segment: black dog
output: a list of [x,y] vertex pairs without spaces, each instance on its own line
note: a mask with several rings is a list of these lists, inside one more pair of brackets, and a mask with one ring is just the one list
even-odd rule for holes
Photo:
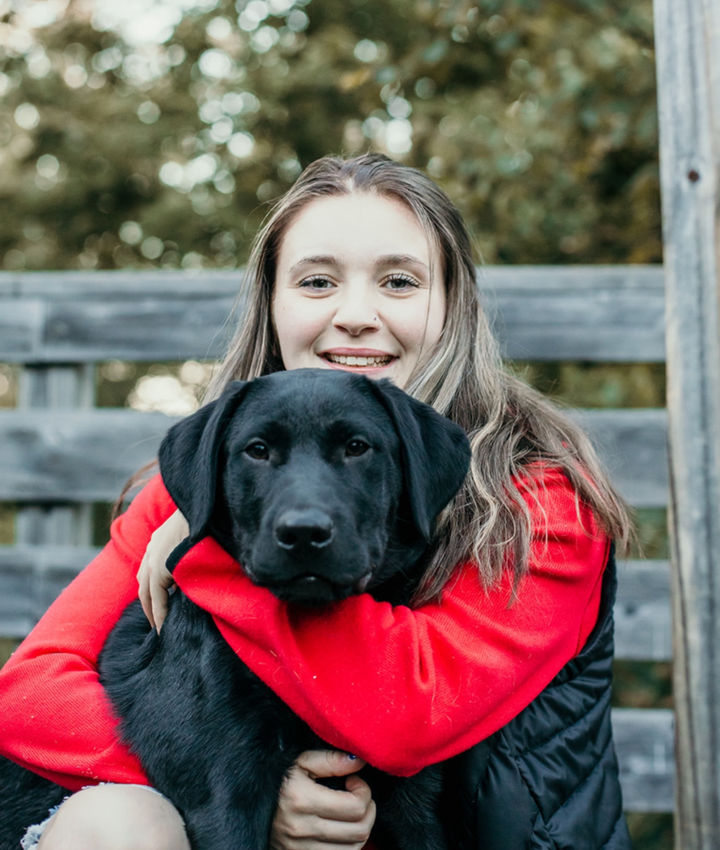
[[[160,449],[160,469],[167,488],[190,524],[190,535],[169,558],[171,568],[198,541],[210,534],[242,564],[249,578],[289,603],[320,606],[368,589],[376,598],[406,604],[420,581],[435,518],[461,485],[471,456],[464,431],[389,383],[327,370],[302,370],[274,374],[251,382],[231,384],[221,398],[171,428]],[[175,593],[161,635],[150,629],[138,603],[131,604],[109,637],[100,659],[101,679],[122,722],[122,733],[139,757],[153,785],[173,801],[183,815],[194,850],[266,850],[281,783],[302,751],[327,746],[233,654],[208,614],[180,593]],[[367,766],[364,770],[379,810],[374,836],[378,845],[413,850],[440,850],[446,846],[437,811],[442,776],[436,766],[409,778],[395,778]],[[59,802],[67,792],[6,760],[0,766],[0,849],[16,847],[26,826],[45,817],[48,806]]]

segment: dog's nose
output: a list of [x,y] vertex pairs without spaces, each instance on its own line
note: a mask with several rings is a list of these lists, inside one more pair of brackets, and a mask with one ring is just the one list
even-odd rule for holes
[[330,544],[334,534],[334,524],[330,516],[318,509],[308,509],[306,510],[290,510],[281,515],[275,524],[275,535],[278,545],[284,549],[291,551],[298,551],[309,547],[313,549],[321,549]]

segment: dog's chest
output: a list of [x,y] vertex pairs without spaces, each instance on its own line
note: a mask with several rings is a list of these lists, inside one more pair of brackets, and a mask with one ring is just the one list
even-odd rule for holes
[[288,751],[288,757],[293,759],[304,750],[319,745],[320,739],[235,654],[219,632],[211,616],[181,594],[176,594],[160,637],[150,633],[139,605],[131,605],[112,633],[101,659],[101,674],[104,685],[122,722],[124,735],[147,760],[147,751],[173,750],[176,746],[190,746],[195,753],[221,736],[231,749],[261,742],[268,751]]

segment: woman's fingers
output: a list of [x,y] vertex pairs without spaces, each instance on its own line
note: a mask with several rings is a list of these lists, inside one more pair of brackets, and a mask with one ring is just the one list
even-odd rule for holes
[[149,570],[147,564],[147,548],[136,576],[139,585],[138,594],[144,614],[152,626],[156,626],[152,610],[152,602],[150,594],[149,579]]
[[[359,850],[368,840],[375,818],[376,811],[369,787],[355,772],[366,763],[360,759],[353,759],[344,753],[333,751],[308,751],[300,757],[283,785],[273,826],[271,844],[277,850]],[[337,791],[318,784],[315,780],[332,776],[347,776],[345,791]]]
[[175,511],[166,521],[153,532],[140,565],[137,575],[139,586],[138,592],[142,607],[150,623],[160,631],[168,611],[168,591],[174,584],[173,578],[166,566],[167,559],[176,546],[186,538],[189,531],[186,520],[179,511]]
[[313,779],[348,775],[357,772],[366,764],[364,760],[338,750],[309,750],[301,754],[296,763],[301,768]]
[[153,621],[158,632],[160,631],[167,615],[168,607],[168,593],[171,587],[175,584],[172,575],[163,564],[151,569],[150,574],[149,588],[151,601]]

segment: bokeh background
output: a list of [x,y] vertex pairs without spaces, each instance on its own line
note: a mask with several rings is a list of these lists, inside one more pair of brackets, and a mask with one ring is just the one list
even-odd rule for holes
[[[290,185],[305,165],[323,154],[377,150],[427,171],[454,199],[472,229],[479,261],[496,264],[655,263],[662,262],[652,0],[236,0],[0,0],[0,267],[7,271],[242,268],[252,238],[272,201]],[[582,407],[661,407],[665,402],[664,368],[656,364],[514,363],[526,379],[561,402]],[[98,405],[189,413],[198,405],[213,363],[132,363],[112,361],[98,369]],[[616,669],[615,705],[671,707],[670,665],[623,662]],[[636,848],[672,848],[672,818],[664,815],[630,816]],[[647,557],[667,557],[664,511],[641,511],[638,516],[639,540]],[[16,372],[0,363],[0,407],[16,405]],[[0,504],[0,543],[12,543],[14,507]],[[107,538],[108,509],[97,508],[96,544]]]

